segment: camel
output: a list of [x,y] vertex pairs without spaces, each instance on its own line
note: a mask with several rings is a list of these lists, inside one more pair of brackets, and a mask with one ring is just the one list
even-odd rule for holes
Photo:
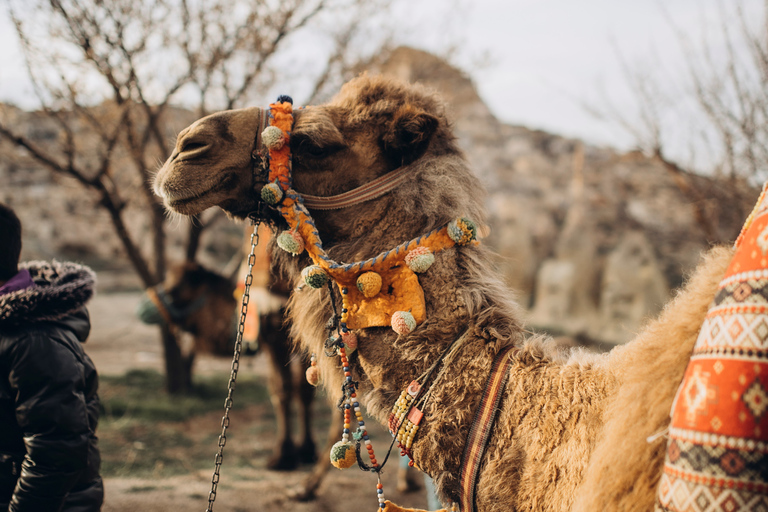
[[[484,244],[466,243],[434,252],[434,264],[417,278],[423,293],[423,319],[396,332],[382,324],[352,328],[358,349],[345,360],[367,412],[384,424],[402,391],[437,361],[442,361],[410,450],[414,463],[433,478],[444,503],[461,501],[460,463],[473,419],[496,355],[503,352],[511,366],[478,475],[473,507],[482,512],[539,511],[653,510],[666,447],[662,434],[670,422],[670,409],[707,310],[734,251],[727,248],[713,248],[663,312],[631,342],[602,355],[579,350],[559,351],[551,339],[525,331],[522,313],[503,284]],[[398,169],[408,174],[404,183],[363,203],[334,210],[309,210],[329,261],[358,263],[463,217],[483,228],[483,189],[457,145],[443,106],[433,91],[378,76],[363,75],[349,82],[329,104],[293,110],[293,124],[287,139],[293,166],[286,182],[298,195],[327,197],[345,193]],[[258,216],[285,230],[289,226],[279,208],[264,207],[261,192],[273,182],[257,169],[264,115],[258,107],[216,113],[197,121],[179,134],[175,149],[156,176],[154,187],[169,209],[188,216],[217,205],[234,217]],[[307,352],[319,354],[318,366],[327,392],[338,394],[344,381],[338,357],[323,357],[327,320],[342,299],[338,287],[304,288],[293,293],[288,305],[292,336]],[[304,282],[301,270],[317,262],[301,250],[296,257],[274,247],[275,262],[296,287]],[[449,346],[451,356],[440,359]]]
[[[315,390],[302,379],[298,382],[292,373],[292,355],[286,329],[283,322],[283,299],[278,295],[270,295],[265,287],[253,287],[251,296],[262,295],[251,302],[251,307],[259,307],[258,342],[268,355],[269,363],[268,386],[277,421],[277,438],[272,454],[267,462],[267,468],[274,470],[293,470],[300,463],[313,463],[317,458],[310,426],[310,409]],[[234,296],[235,287],[229,279],[206,268],[195,262],[188,261],[171,266],[161,287],[153,292],[162,296],[169,310],[183,313],[171,319],[173,327],[192,336],[193,342],[192,354],[205,353],[225,357],[232,357],[236,333],[236,315],[239,311],[239,305]],[[291,434],[291,405],[294,395],[298,398],[299,409],[300,441],[298,446],[293,442]],[[301,372],[302,376],[308,365],[302,364]],[[272,309],[264,307],[265,303],[271,303]]]

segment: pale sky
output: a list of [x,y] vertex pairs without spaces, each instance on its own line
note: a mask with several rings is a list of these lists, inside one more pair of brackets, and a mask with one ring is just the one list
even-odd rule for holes
[[[454,3],[443,0],[411,0],[389,15],[409,20],[408,29],[397,35],[398,41],[429,50],[444,47],[447,42],[460,42],[455,61],[470,73],[482,97],[501,120],[624,149],[631,145],[631,138],[616,127],[594,118],[578,102],[585,101],[600,104],[607,93],[615,104],[630,111],[632,103],[616,54],[616,46],[633,66],[656,73],[668,73],[672,80],[684,70],[683,52],[672,28],[673,24],[697,41],[705,34],[717,40],[722,4],[736,0],[460,0]],[[0,54],[0,100],[30,106],[33,96],[25,77],[25,71],[6,12],[3,7],[0,11],[0,43],[4,49]],[[762,9],[761,0],[742,0],[744,9],[758,19]],[[424,28],[412,31],[413,23]]]

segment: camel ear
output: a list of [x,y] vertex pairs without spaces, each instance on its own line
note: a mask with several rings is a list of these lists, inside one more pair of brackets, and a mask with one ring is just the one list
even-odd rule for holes
[[407,103],[397,110],[382,137],[384,152],[394,166],[406,165],[417,159],[425,152],[438,124],[438,119],[434,116]]

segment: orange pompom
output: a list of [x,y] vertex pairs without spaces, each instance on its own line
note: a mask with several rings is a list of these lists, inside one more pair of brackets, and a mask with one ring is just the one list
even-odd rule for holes
[[306,378],[309,384],[313,386],[317,386],[319,382],[320,378],[320,373],[319,369],[315,366],[310,366],[306,371]]

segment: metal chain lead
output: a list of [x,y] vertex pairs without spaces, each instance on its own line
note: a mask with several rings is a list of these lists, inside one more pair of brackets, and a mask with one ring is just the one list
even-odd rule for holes
[[223,452],[227,439],[227,430],[229,426],[229,415],[233,402],[233,397],[239,365],[246,315],[248,309],[250,288],[253,280],[253,267],[255,263],[255,249],[259,242],[258,229],[261,221],[252,219],[253,231],[250,238],[251,248],[248,260],[248,272],[246,277],[236,338],[227,395],[225,402],[224,414],[221,421],[222,430],[218,440],[218,451],[215,457],[215,466],[211,482],[211,490],[209,494],[207,512],[213,512],[213,505],[216,498],[217,490],[220,477],[220,471],[223,460]]

